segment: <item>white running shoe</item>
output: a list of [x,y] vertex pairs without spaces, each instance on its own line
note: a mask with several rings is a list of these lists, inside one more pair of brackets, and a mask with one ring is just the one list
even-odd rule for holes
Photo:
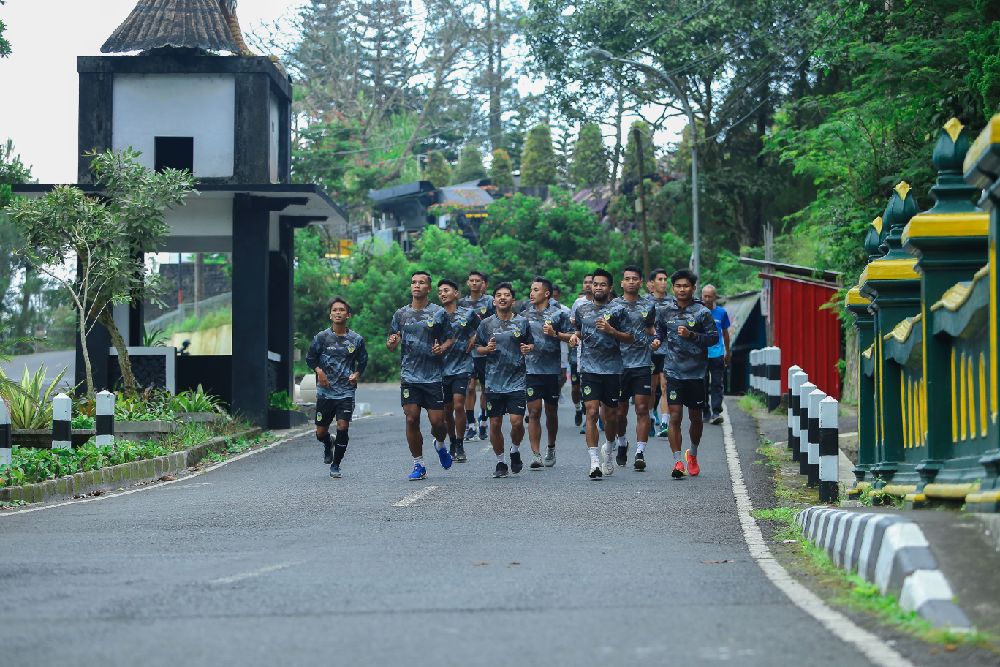
[[601,470],[604,476],[611,476],[614,472],[615,463],[614,462],[614,445],[610,443],[605,443],[600,450]]

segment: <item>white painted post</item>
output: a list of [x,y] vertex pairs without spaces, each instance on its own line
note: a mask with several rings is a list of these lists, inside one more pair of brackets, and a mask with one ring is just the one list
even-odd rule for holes
[[12,430],[9,412],[6,403],[0,398],[0,465],[10,465],[12,460],[11,456],[12,438]]
[[750,353],[749,358],[751,369],[750,386],[751,394],[756,395],[759,390],[759,377],[758,364],[759,350],[751,350]]
[[99,446],[111,446],[114,441],[114,428],[115,394],[106,390],[97,394],[96,399],[96,417],[95,421],[96,437],[96,444]]
[[816,385],[808,381],[808,379],[799,386],[799,399],[800,403],[799,414],[799,453],[798,457],[799,467],[799,474],[804,475],[808,474],[808,444],[809,440],[808,397],[812,391],[817,389]]
[[819,440],[820,436],[819,429],[820,403],[828,396],[822,391],[816,388],[808,396],[808,432],[809,436],[807,460],[807,485],[811,487],[819,484]]
[[838,401],[831,397],[826,397],[819,404],[819,467],[818,471],[819,483],[819,501],[827,503],[838,503],[839,491],[839,458]]
[[796,451],[797,423],[797,415],[795,412],[795,403],[797,399],[795,391],[795,382],[797,378],[797,374],[801,373],[802,369],[796,365],[792,365],[788,370],[787,379],[789,390],[789,398],[787,412],[787,446],[792,452],[794,461]]
[[72,411],[72,399],[64,393],[60,393],[52,400],[53,410],[53,428],[52,449],[72,449],[71,427]]
[[766,402],[768,410],[774,410],[780,405],[781,397],[781,381],[780,377],[781,359],[781,351],[779,347],[772,346],[764,349],[764,365]]

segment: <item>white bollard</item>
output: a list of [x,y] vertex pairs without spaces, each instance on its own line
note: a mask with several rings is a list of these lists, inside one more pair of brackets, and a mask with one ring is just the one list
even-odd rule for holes
[[819,404],[819,465],[818,469],[819,487],[819,501],[826,503],[837,503],[839,498],[839,460],[838,401],[831,397],[826,397]]
[[53,426],[52,449],[72,449],[71,425],[72,413],[72,399],[64,393],[60,393],[52,400],[53,410]]
[[808,381],[808,379],[799,386],[799,451],[798,456],[799,468],[799,472],[802,476],[808,474],[808,444],[809,440],[808,401],[808,397],[811,392],[817,389],[816,385]]
[[796,396],[794,390],[794,385],[797,373],[801,373],[802,369],[795,364],[789,368],[787,376],[787,382],[789,389],[789,396],[787,412],[787,446],[793,453],[794,460],[797,429],[797,416],[794,409]]
[[96,444],[99,446],[111,446],[114,441],[114,430],[115,394],[106,390],[97,394],[96,399],[96,416],[95,420],[96,438]]
[[807,485],[811,487],[819,484],[819,428],[820,403],[828,396],[822,391],[816,388],[808,396],[808,432],[809,436],[807,462]]
[[763,356],[764,370],[764,388],[766,396],[766,403],[769,411],[774,410],[780,405],[781,397],[781,380],[780,376],[781,362],[781,349],[772,345],[771,347],[765,348]]
[[10,465],[12,460],[11,456],[12,438],[12,430],[9,412],[4,401],[0,398],[0,465]]

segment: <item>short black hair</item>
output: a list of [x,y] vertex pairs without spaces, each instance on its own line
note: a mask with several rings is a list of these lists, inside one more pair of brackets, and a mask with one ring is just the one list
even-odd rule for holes
[[670,281],[672,285],[679,280],[687,279],[693,286],[697,284],[698,276],[692,271],[688,269],[679,269],[670,276]]
[[349,315],[352,314],[352,310],[350,304],[343,298],[339,296],[336,296],[329,300],[327,308],[327,313],[331,310],[334,304],[339,303],[343,304],[346,308]]
[[416,270],[411,275],[411,282],[413,277],[420,275],[426,276],[428,284],[433,284],[431,275],[427,272],[422,270]]
[[512,298],[515,298],[515,294],[511,282],[501,282],[494,287],[493,295],[496,296],[497,292],[502,289],[507,289],[511,294]]
[[663,268],[655,268],[650,272],[648,280],[654,281],[658,275],[662,274],[669,277],[669,273]]
[[468,277],[479,276],[483,281],[483,282],[488,284],[488,279],[487,275],[477,270],[473,270],[469,272]]
[[552,282],[546,278],[541,276],[536,276],[532,282],[536,282],[541,283],[550,293],[550,297],[554,289]]
[[585,273],[583,279],[584,277],[584,281],[587,277],[589,277],[593,278],[594,274],[595,273]]
[[453,281],[449,279],[445,278],[438,281],[438,287],[445,285],[451,287],[457,291],[459,291],[459,286]]
[[623,274],[631,272],[635,273],[640,276],[641,280],[642,273],[641,269],[637,266],[633,264],[625,266],[623,270]]
[[605,277],[608,281],[609,285],[613,282],[613,275],[605,269],[597,269],[591,274],[593,278],[601,277]]

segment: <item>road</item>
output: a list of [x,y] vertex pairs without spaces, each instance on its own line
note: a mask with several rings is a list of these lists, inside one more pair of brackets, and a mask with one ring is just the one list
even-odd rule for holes
[[[706,427],[700,478],[671,481],[665,439],[650,443],[646,473],[621,468],[599,483],[586,479],[588,457],[567,405],[561,411],[566,430],[555,468],[492,480],[495,460],[484,442],[469,443],[470,461],[445,471],[432,459],[425,482],[405,481],[410,468],[398,405],[396,413],[355,422],[342,480],[329,479],[317,441],[307,435],[200,476],[134,494],[0,518],[0,640],[5,664],[202,665],[342,664],[361,665],[608,665],[612,664],[871,665],[855,647],[835,637],[773,585],[749,553],[739,522],[720,427]],[[731,403],[737,448],[750,491],[766,483],[765,466],[755,465],[756,430]]]
[[62,382],[67,388],[73,384],[75,369],[75,352],[71,350],[57,350],[34,354],[11,357],[10,362],[0,364],[0,369],[9,376],[20,379],[26,367],[29,373],[35,373],[42,365],[46,367],[46,378],[48,382],[52,382],[63,368],[67,369]]

